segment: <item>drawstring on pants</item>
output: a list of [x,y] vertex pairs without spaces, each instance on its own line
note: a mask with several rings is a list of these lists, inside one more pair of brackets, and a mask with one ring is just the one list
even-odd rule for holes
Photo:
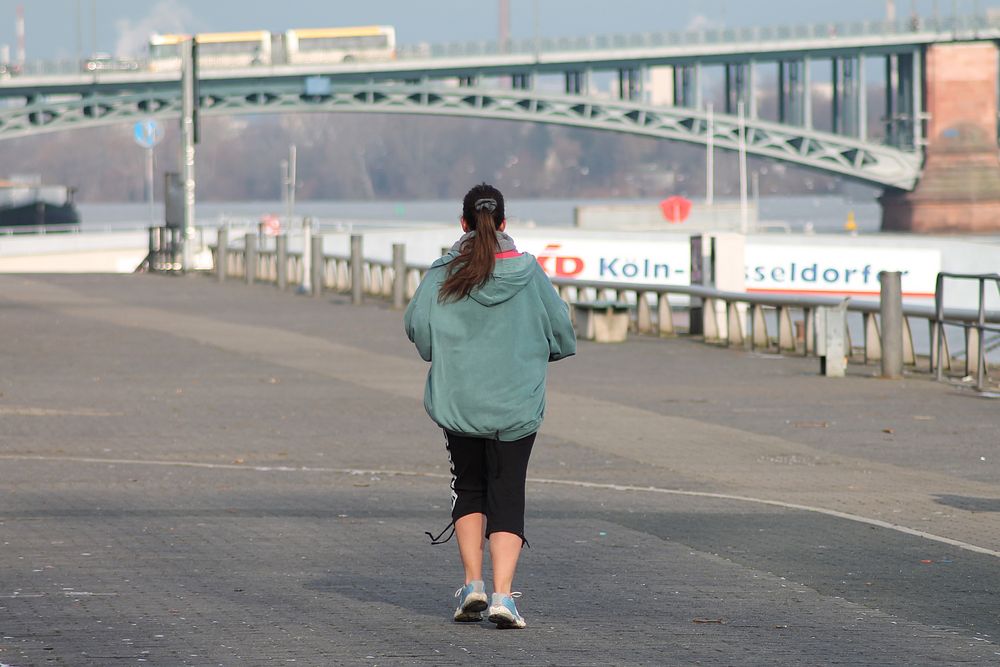
[[[425,531],[425,533],[431,540],[431,545],[437,545],[447,543],[455,533],[455,521],[453,520],[439,533],[437,537],[434,537],[431,532]],[[451,531],[447,538],[441,541],[441,538],[449,529],[450,527]]]
[[[435,538],[430,531],[425,531],[425,534],[431,539],[431,546],[443,544],[449,542],[455,533],[455,523],[453,520]],[[526,547],[530,548],[530,545],[523,535],[518,535],[522,541],[522,547]],[[451,531],[447,538],[442,540],[441,537],[450,529]]]

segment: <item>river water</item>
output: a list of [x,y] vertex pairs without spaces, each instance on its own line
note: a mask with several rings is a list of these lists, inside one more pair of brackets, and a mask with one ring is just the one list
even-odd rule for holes
[[[854,201],[836,196],[816,196],[786,197],[770,196],[759,199],[760,222],[794,231],[841,232],[849,214],[853,212],[860,232],[878,232],[880,216],[879,206],[874,200]],[[422,200],[416,201],[300,201],[295,208],[295,215],[308,215],[320,221],[365,221],[374,224],[387,222],[427,222],[442,223],[457,222],[460,212],[460,200]],[[509,199],[507,203],[508,220],[515,227],[519,224],[531,224],[539,226],[572,226],[575,207],[584,205],[639,204],[657,205],[658,199]],[[80,203],[82,230],[122,229],[148,226],[151,218],[148,205],[139,203]],[[225,220],[256,220],[267,213],[282,215],[285,209],[282,202],[199,202],[195,208],[198,225],[215,225]],[[162,204],[156,203],[152,217],[159,223],[163,217]]]

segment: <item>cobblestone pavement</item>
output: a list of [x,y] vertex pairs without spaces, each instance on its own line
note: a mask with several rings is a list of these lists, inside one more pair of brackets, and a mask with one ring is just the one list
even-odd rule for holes
[[717,350],[692,341],[642,339],[615,346],[581,345],[578,357],[551,366],[550,406],[529,473],[528,539],[517,581],[528,630],[502,633],[489,624],[455,625],[448,620],[462,573],[452,544],[431,548],[422,532],[447,524],[447,472],[442,439],[421,410],[423,366],[401,333],[400,315],[377,303],[354,308],[335,295],[318,300],[278,293],[270,287],[151,276],[3,276],[0,284],[0,665],[171,665],[706,664],[997,664],[1000,660],[1000,560],[1000,414],[997,403],[915,376],[894,384],[874,379],[866,368],[839,382],[816,377],[814,361]]

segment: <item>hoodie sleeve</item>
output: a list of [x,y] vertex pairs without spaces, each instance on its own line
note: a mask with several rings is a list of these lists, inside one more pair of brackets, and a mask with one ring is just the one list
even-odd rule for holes
[[568,304],[560,297],[548,278],[539,267],[537,275],[542,283],[540,287],[541,298],[549,320],[551,329],[551,334],[549,338],[549,361],[556,361],[574,355],[576,351],[576,335],[570,317]]
[[404,315],[404,327],[410,341],[414,343],[421,358],[425,361],[432,361],[430,322],[430,308],[434,290],[428,286],[430,275],[425,275],[408,305]]

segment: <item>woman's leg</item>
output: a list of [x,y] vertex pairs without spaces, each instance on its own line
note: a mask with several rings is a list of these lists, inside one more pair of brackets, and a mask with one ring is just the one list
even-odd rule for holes
[[488,471],[487,502],[487,532],[490,542],[490,550],[495,592],[509,594],[524,539],[525,482],[528,462],[535,437],[531,434],[517,441],[509,442],[494,441],[487,444],[486,453]]
[[490,550],[493,575],[493,591],[499,593],[510,594],[517,563],[523,543],[521,536],[506,532],[493,532],[490,536]]
[[481,513],[473,513],[460,517],[455,523],[455,530],[462,562],[465,572],[465,584],[482,579],[482,569],[485,521],[486,517]]
[[452,514],[460,555],[465,572],[465,583],[482,579],[482,567],[485,525],[486,521],[486,461],[484,448],[486,440],[455,435],[446,433],[446,443],[452,475]]

